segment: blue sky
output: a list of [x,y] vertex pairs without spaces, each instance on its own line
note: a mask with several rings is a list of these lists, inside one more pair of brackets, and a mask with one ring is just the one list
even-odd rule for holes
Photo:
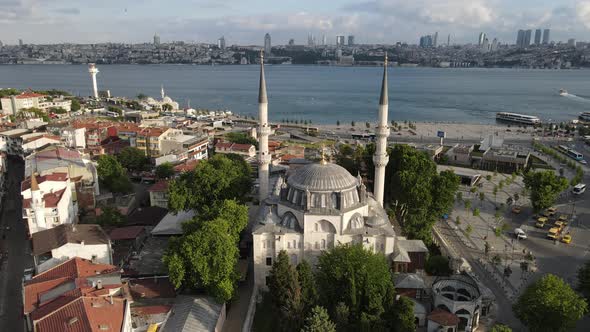
[[552,28],[551,40],[564,40],[571,38],[590,41],[590,0],[361,0],[357,1],[345,0],[227,0],[223,1],[209,0],[0,0],[0,40],[13,45],[21,37],[26,43],[89,42],[149,42],[156,31],[164,42],[175,40],[213,42],[223,34],[229,44],[262,44],[264,33],[270,32],[274,44],[285,44],[290,37],[301,43],[305,43],[310,32],[319,38],[325,34],[330,43],[334,43],[336,34],[355,35],[358,43],[394,43],[398,41],[416,43],[420,35],[438,32],[444,41],[449,33],[452,41],[460,43],[475,42],[482,31],[492,38],[497,37],[500,41],[513,43],[518,29]]

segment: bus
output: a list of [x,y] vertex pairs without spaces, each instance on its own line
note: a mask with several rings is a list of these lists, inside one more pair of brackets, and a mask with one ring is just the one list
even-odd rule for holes
[[585,184],[581,184],[581,183],[574,186],[572,190],[573,194],[578,195],[583,194],[585,192],[586,186]]
[[584,160],[583,159],[583,155],[580,153],[572,149],[569,149],[566,154],[570,157],[578,161]]
[[352,139],[361,140],[375,140],[376,136],[375,134],[363,133],[361,133],[355,134],[354,133],[351,135]]

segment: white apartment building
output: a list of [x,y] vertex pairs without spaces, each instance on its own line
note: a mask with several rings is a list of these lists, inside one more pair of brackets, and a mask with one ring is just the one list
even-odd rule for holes
[[71,127],[68,127],[61,130],[60,135],[61,135],[61,139],[66,147],[73,148],[86,149],[86,127],[75,128]]

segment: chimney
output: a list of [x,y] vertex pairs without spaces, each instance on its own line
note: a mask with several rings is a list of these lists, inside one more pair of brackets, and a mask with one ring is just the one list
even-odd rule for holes
[[80,243],[83,247],[85,243],[85,241],[83,240],[81,240]]
[[114,304],[113,297],[111,294],[109,297],[109,302],[112,306]]
[[97,281],[96,289],[98,290],[103,289],[102,281],[100,280]]

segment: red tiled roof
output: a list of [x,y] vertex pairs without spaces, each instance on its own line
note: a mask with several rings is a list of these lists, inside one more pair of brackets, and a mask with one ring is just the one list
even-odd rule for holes
[[145,279],[129,279],[128,285],[130,292],[133,298],[138,299],[163,298],[176,298],[176,293],[174,287],[167,278],[147,278]]
[[65,331],[72,332],[88,332],[121,331],[126,307],[126,300],[121,298],[112,297],[78,297],[78,298],[39,320],[34,322],[36,332]]
[[[46,181],[54,181],[59,182],[66,181],[68,177],[67,173],[56,172],[56,173],[47,174],[42,176],[37,176],[36,179],[38,184],[42,183]],[[21,191],[26,191],[24,190],[30,189],[31,183],[31,177],[27,177],[21,184]]]
[[185,163],[174,166],[174,171],[177,172],[186,172],[194,170],[196,168],[200,161],[198,160],[188,160],[190,161],[186,161]]
[[39,295],[48,291],[65,282],[97,275],[113,273],[119,270],[116,266],[105,264],[93,264],[91,261],[76,257],[65,262],[35,276],[29,281],[24,284],[24,312],[28,313],[35,309],[39,304]]
[[243,151],[249,151],[252,146],[253,148],[253,145],[249,144],[244,144],[234,143],[232,147],[232,150]]
[[32,92],[24,92],[19,95],[16,96],[16,99],[36,98],[42,97],[46,96],[45,95]]
[[157,137],[163,134],[168,128],[156,127],[149,127],[141,130],[140,133],[143,136]]
[[444,309],[436,308],[428,315],[428,319],[437,323],[440,325],[445,326],[454,326],[458,325],[460,320],[459,319],[456,315],[449,312],[445,310]]
[[230,149],[232,147],[233,143],[227,142],[219,142],[215,145],[215,149]]
[[121,240],[134,239],[140,235],[144,230],[144,226],[129,226],[125,227],[122,227],[113,229],[110,233],[109,235],[112,241]]
[[169,312],[172,307],[171,305],[154,305],[152,306],[146,306],[136,307],[132,308],[133,313],[137,315],[150,315],[161,314]]
[[151,192],[166,192],[168,189],[168,181],[164,180],[160,180],[149,188],[148,191]]
[[[64,192],[65,192],[65,188],[58,191],[52,193],[48,193],[43,196],[43,199],[45,203],[45,207],[47,208],[56,207],[62,197]],[[23,208],[30,208],[31,206],[31,198],[23,200]]]

